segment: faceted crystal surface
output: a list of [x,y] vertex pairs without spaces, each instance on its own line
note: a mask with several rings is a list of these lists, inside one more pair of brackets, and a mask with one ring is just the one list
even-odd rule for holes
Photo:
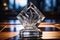
[[17,17],[20,21],[23,26],[26,27],[30,27],[36,25],[36,24],[41,22],[41,20],[42,22],[45,17],[44,16],[40,11],[34,4],[30,2],[29,6],[26,6],[17,16]]

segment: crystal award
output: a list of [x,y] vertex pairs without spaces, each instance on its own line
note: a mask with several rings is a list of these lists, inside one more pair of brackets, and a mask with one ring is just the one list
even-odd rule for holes
[[29,37],[27,38],[31,37],[29,38],[34,37],[39,37],[37,38],[41,37],[42,33],[41,30],[36,27],[37,22],[38,23],[42,23],[41,22],[45,17],[38,9],[31,1],[28,7],[27,5],[17,16],[17,17],[21,23],[24,27],[24,29],[20,30],[20,34],[22,38],[26,38]]

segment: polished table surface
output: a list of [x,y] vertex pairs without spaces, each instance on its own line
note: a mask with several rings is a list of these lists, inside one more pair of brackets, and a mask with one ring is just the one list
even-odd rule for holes
[[[20,23],[18,20],[10,20],[8,21],[1,21],[0,24],[0,40],[20,40],[21,39],[19,33],[20,30],[24,28]],[[37,27],[42,31],[42,35],[41,40],[54,40],[52,39],[56,40],[54,39],[60,39],[60,23],[58,22],[53,21],[55,20],[49,20],[51,21],[47,20],[46,22],[39,23],[41,24]]]

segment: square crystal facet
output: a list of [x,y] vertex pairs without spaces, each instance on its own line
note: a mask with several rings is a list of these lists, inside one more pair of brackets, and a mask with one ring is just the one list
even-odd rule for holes
[[21,23],[24,27],[28,26],[32,27],[31,26],[37,25],[36,24],[41,22],[41,20],[42,22],[45,17],[38,9],[34,4],[30,2],[29,6],[30,4],[30,6],[24,8],[17,16],[17,17],[20,21]]

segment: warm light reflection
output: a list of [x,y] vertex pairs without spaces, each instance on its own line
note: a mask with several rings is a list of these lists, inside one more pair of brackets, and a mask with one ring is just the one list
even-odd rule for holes
[[8,7],[5,7],[5,10],[8,10]]
[[56,28],[60,29],[60,24],[55,24]]
[[7,6],[7,4],[5,3],[2,5]]
[[4,40],[15,36],[19,34],[18,32],[0,32],[0,40]]
[[60,32],[54,31],[48,31],[50,32],[43,31],[43,36],[42,34],[43,37],[41,38],[46,39],[56,39],[60,38]]
[[55,27],[55,25],[41,25],[41,24],[37,27]]
[[[9,31],[11,31],[11,32],[0,32],[0,39],[7,39],[12,37],[15,37],[16,35],[17,37],[15,39],[18,39],[18,37],[20,37],[19,33],[21,29],[25,28],[21,25],[19,23],[21,23],[18,20],[10,20],[9,22],[0,22],[0,24],[3,24],[2,28],[3,27],[6,26],[5,28],[9,28]],[[48,21],[47,22],[43,22],[39,25],[39,27],[45,27],[45,31],[42,31],[43,34],[42,34],[42,39],[58,39],[59,38],[60,39],[60,31],[55,31],[56,29],[55,28],[58,28],[58,30],[60,30],[60,24],[59,23],[53,23]],[[18,25],[13,25],[13,24],[18,24]],[[52,29],[49,28],[49,27],[52,27]],[[53,31],[49,31],[49,30],[53,30]],[[16,30],[16,32],[13,31]],[[28,32],[27,34],[29,34]],[[8,24],[10,24],[8,25]],[[8,30],[6,29],[6,30]],[[12,25],[11,25],[12,24]],[[7,26],[6,25],[7,25]],[[48,31],[47,30],[48,30]],[[18,36],[17,36],[18,35]]]
[[54,24],[56,25],[60,25],[60,24]]

